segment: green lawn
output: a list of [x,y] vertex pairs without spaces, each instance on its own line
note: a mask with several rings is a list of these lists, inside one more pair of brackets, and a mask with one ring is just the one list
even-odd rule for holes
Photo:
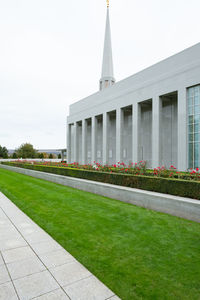
[[166,299],[183,299],[195,300],[200,299],[200,224],[164,214],[137,207],[114,200],[89,193],[80,191],[38,179],[0,169],[0,190],[74,256],[118,295],[124,300],[141,299],[161,300]]

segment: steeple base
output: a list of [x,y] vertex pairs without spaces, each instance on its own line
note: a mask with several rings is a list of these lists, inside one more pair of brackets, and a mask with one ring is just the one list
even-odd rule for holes
[[113,85],[114,85],[115,81],[116,80],[112,77],[103,77],[105,78],[101,78],[100,81],[100,91]]

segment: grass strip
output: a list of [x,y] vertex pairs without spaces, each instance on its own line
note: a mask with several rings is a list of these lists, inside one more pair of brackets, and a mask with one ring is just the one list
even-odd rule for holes
[[200,284],[200,224],[179,218],[138,207],[100,196],[70,188],[6,170],[0,168],[0,190],[22,210],[44,229],[68,251],[74,256],[95,275],[124,300],[139,299],[187,299],[199,300]]

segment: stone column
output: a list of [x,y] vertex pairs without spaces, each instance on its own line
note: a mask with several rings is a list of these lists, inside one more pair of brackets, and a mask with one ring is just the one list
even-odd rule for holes
[[77,162],[77,122],[74,122],[74,162]]
[[123,118],[122,116],[123,112],[121,108],[118,108],[116,111],[116,162],[120,162],[121,160],[121,155],[122,149],[121,145],[122,141],[122,122]]
[[61,150],[61,161],[64,161],[64,150]]
[[155,96],[152,100],[152,168],[156,168],[156,167],[160,166],[160,138],[161,114],[162,110],[161,109],[161,104],[162,104],[161,100],[159,96]]
[[140,108],[139,103],[134,103],[132,107],[132,159],[133,163],[137,163],[138,161],[138,144],[139,140],[138,138],[139,134],[138,130],[139,131],[140,113]]
[[92,125],[91,140],[92,145],[91,150],[91,162],[93,166],[94,162],[95,160],[96,162],[96,118],[94,115],[92,118],[92,123],[91,127]]
[[85,122],[86,122],[84,118],[82,121],[82,162],[83,166],[86,162],[85,163],[86,153],[86,126]]
[[71,163],[71,124],[67,124],[67,153],[66,151],[67,159],[67,163]]
[[187,92],[186,88],[181,88],[179,89],[178,90],[178,121],[178,127],[178,147],[177,151],[178,155],[178,164],[177,166],[178,170],[182,171],[186,171],[188,167],[187,158],[187,146],[188,148],[187,141]]
[[108,116],[106,111],[104,114],[103,112],[103,165],[107,164],[108,156],[107,141],[107,130]]

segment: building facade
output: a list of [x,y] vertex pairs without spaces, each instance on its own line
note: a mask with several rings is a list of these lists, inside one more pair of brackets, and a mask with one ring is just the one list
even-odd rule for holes
[[180,170],[200,167],[200,43],[160,62],[128,78],[116,83],[113,74],[112,52],[109,16],[109,8],[108,6],[104,49],[102,75],[100,82],[100,91],[71,105],[69,111],[69,115],[67,119],[67,143],[68,163],[77,162],[81,164],[92,164],[96,162],[111,165],[119,161],[128,164],[143,160],[147,161],[147,166],[152,168],[164,165],[167,168],[173,165]]

